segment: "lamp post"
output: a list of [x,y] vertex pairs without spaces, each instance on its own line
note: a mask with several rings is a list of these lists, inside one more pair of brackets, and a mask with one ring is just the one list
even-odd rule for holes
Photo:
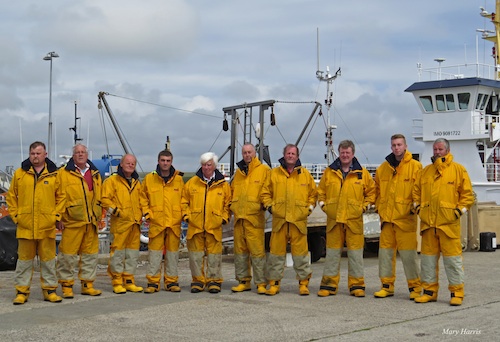
[[48,131],[47,154],[50,159],[50,155],[52,147],[53,140],[52,131],[52,62],[53,58],[58,58],[59,56],[56,52],[52,51],[52,52],[47,53],[47,55],[42,59],[46,61],[50,61],[50,75],[49,96],[49,124]]

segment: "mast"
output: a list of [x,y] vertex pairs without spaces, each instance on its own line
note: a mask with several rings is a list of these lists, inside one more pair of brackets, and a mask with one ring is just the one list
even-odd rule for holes
[[317,27],[317,67],[316,76],[319,81],[324,81],[327,85],[326,97],[324,102],[327,110],[326,117],[327,126],[325,134],[325,139],[326,151],[325,156],[328,166],[335,158],[335,150],[333,144],[333,130],[337,128],[337,126],[331,124],[330,117],[330,110],[332,105],[333,99],[333,91],[330,91],[330,86],[337,77],[341,75],[341,70],[340,66],[333,76],[330,73],[329,66],[326,67],[326,72],[319,69],[319,30]]
[[[498,52],[498,48],[500,45],[500,37],[499,33],[500,29],[500,21],[497,14],[500,14],[500,0],[496,0],[496,5],[494,13],[490,13],[486,11],[483,7],[480,7],[481,11],[480,14],[482,17],[489,18],[494,26],[495,31],[483,30],[476,30],[483,33],[482,38],[489,41],[493,42],[494,45],[492,49],[492,57],[494,58],[495,66],[495,79],[500,81],[500,57]],[[490,32],[494,35],[489,35]]]
[[80,118],[80,117],[77,116],[77,102],[75,99],[74,104],[75,108],[74,115],[74,125],[75,126],[68,128],[74,132],[74,145],[75,145],[80,141],[84,139],[78,137],[77,127],[77,123]]

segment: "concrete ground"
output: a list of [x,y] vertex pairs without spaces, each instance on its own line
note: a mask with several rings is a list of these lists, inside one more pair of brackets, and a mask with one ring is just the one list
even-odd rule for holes
[[[312,265],[311,296],[298,296],[298,285],[293,268],[286,269],[280,294],[273,296],[257,295],[254,288],[248,292],[233,294],[230,288],[236,284],[232,256],[224,256],[223,273],[225,280],[221,294],[200,293],[191,295],[189,264],[187,259],[182,259],[179,264],[182,293],[172,293],[164,291],[153,294],[136,293],[114,294],[104,265],[99,266],[96,287],[104,291],[99,298],[79,295],[80,286],[75,284],[75,297],[56,304],[43,301],[39,283],[39,272],[34,272],[32,292],[26,305],[12,306],[15,291],[13,285],[14,271],[0,272],[0,340],[5,341],[233,341],[428,341],[442,340],[463,341],[496,340],[500,334],[500,298],[498,294],[500,267],[500,252],[468,252],[463,255],[466,275],[466,297],[462,306],[450,307],[446,277],[441,267],[441,287],[437,303],[417,304],[409,300],[401,263],[398,258],[396,290],[394,297],[377,300],[372,294],[379,289],[377,256],[365,257],[365,278],[367,285],[367,296],[363,298],[350,297],[347,288],[347,259],[343,257],[341,268],[341,286],[337,295],[325,298],[316,297],[323,268],[323,259]],[[146,286],[145,276],[147,265],[145,253],[137,269],[136,279],[139,285]]]

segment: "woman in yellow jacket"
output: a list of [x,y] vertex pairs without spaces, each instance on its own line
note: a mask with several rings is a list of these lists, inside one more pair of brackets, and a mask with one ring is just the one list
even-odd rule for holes
[[348,287],[351,295],[357,297],[365,297],[365,288],[363,264],[364,233],[363,222],[363,212],[375,203],[375,183],[370,173],[362,167],[354,156],[355,150],[354,142],[348,140],[339,142],[339,157],[325,170],[318,187],[318,202],[323,211],[327,214],[327,225],[326,229],[327,249],[323,275],[318,296],[323,297],[336,294],[340,277],[340,262],[344,241],[347,247],[349,269],[348,280]]
[[[221,271],[222,255],[222,226],[229,221],[231,198],[231,190],[223,175],[216,169],[218,158],[213,152],[206,152],[200,158],[201,167],[197,172],[185,185],[182,194],[182,210],[183,220],[188,223],[187,242],[192,276],[191,293],[197,293],[203,291],[206,286],[211,294],[221,292],[221,285],[223,280]],[[207,265],[205,274],[205,255],[207,255]]]
[[436,302],[439,287],[438,276],[440,254],[443,253],[443,262],[448,280],[448,288],[451,294],[450,305],[455,306],[461,305],[464,297],[464,273],[462,259],[462,254],[460,220],[461,215],[470,209],[475,200],[470,179],[466,170],[463,166],[453,161],[448,140],[440,138],[434,142],[432,163],[424,168],[416,181],[414,191],[415,206],[421,220],[421,233],[422,237],[421,250],[421,275],[423,294],[415,299],[416,303]]
[[122,294],[128,291],[133,292],[142,292],[143,288],[135,285],[134,275],[136,270],[139,253],[142,216],[149,220],[149,215],[146,201],[141,190],[141,185],[136,170],[135,172],[136,158],[132,155],[126,154],[121,160],[118,171],[105,180],[103,184],[102,205],[111,215],[110,222],[111,243],[110,250],[110,256],[108,268],[108,273],[112,278],[113,293]]

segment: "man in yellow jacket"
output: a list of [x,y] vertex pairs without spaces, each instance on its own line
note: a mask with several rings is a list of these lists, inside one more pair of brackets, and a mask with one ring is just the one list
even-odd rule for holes
[[164,150],[158,153],[158,162],[156,170],[146,175],[142,183],[142,190],[147,201],[148,211],[150,213],[148,238],[149,262],[146,278],[148,283],[145,293],[151,293],[158,292],[160,288],[162,258],[165,250],[164,273],[164,287],[165,291],[177,292],[181,291],[178,281],[178,264],[181,229],[181,197],[184,184],[183,173],[178,171],[172,166],[173,156],[169,150]]
[[18,258],[15,273],[15,287],[17,292],[13,305],[21,305],[28,301],[34,265],[34,259],[37,254],[40,259],[40,277],[44,300],[52,302],[61,302],[62,298],[55,293],[58,285],[56,273],[56,223],[61,220],[61,216],[65,206],[65,192],[57,177],[57,167],[48,157],[44,143],[37,141],[31,144],[29,148],[29,158],[23,161],[20,168],[15,171],[6,199],[10,214],[12,219],[17,226],[16,236],[18,240]]
[[[218,158],[213,152],[208,152],[201,155],[200,160],[201,167],[197,172],[184,186],[181,199],[183,220],[188,223],[187,238],[187,246],[189,254],[190,266],[192,276],[191,293],[198,293],[207,288],[210,293],[220,293],[223,280],[221,269],[222,257],[222,226],[228,222],[230,214],[229,208],[231,203],[231,190],[229,184],[217,169]],[[206,257],[206,271],[205,268],[205,255]]]
[[363,221],[363,212],[375,204],[375,184],[371,175],[358,161],[355,157],[355,144],[349,140],[340,141],[338,148],[339,157],[325,170],[318,187],[318,202],[323,211],[327,214],[326,239],[327,248],[323,275],[318,296],[323,297],[337,294],[340,277],[340,263],[344,242],[348,250],[348,286],[350,295],[357,297],[365,297],[365,287],[363,263],[364,234]]
[[453,161],[453,156],[450,152],[450,142],[442,137],[434,141],[432,163],[424,168],[417,179],[414,190],[415,208],[421,220],[421,275],[423,294],[415,299],[416,303],[436,302],[439,286],[438,278],[439,258],[442,253],[443,261],[448,280],[448,288],[451,294],[450,306],[461,306],[464,296],[464,274],[462,256],[460,217],[469,210],[475,200],[470,179],[466,169],[461,165]]
[[414,159],[411,153],[407,149],[406,140],[403,134],[396,134],[391,137],[391,153],[386,157],[386,161],[377,168],[375,178],[377,198],[376,207],[380,216],[381,226],[381,231],[379,243],[379,276],[383,287],[373,295],[377,298],[382,298],[394,296],[394,285],[396,277],[396,253],[399,253],[405,273],[410,294],[410,299],[413,300],[421,294],[421,288],[417,258],[417,216],[413,212],[413,188],[418,174],[422,168],[421,163]]
[[58,224],[58,229],[62,231],[62,236],[59,248],[57,267],[58,278],[62,288],[63,298],[73,298],[74,269],[79,267],[78,275],[81,282],[81,291],[82,295],[98,296],[103,292],[94,288],[93,284],[96,278],[97,270],[99,244],[98,231],[98,224],[102,217],[101,196],[102,181],[99,171],[88,158],[88,148],[80,143],[73,147],[72,157],[65,166],[59,170],[58,175],[59,180],[66,192],[66,205],[61,220]]
[[309,262],[308,255],[307,230],[307,219],[316,205],[317,195],[316,185],[313,178],[307,169],[302,166],[299,157],[299,150],[296,145],[288,144],[284,147],[283,156],[279,161],[281,165],[272,169],[270,179],[264,186],[262,193],[262,200],[265,206],[272,214],[272,230],[270,244],[271,248],[267,262],[269,288],[265,295],[275,295],[280,292],[280,283],[283,276],[285,264],[287,243],[290,242],[293,265],[299,281],[299,295],[309,295],[308,285],[312,272]]
[[249,143],[245,143],[242,148],[242,160],[237,163],[238,168],[231,183],[232,195],[231,210],[234,215],[234,253],[235,275],[240,284],[232,288],[233,293],[251,290],[251,284],[252,274],[250,264],[253,270],[254,283],[257,285],[257,294],[265,294],[266,290],[265,267],[265,237],[264,233],[265,223],[265,214],[261,200],[262,186],[269,181],[270,169],[267,165],[261,163],[257,157],[255,147]]
[[103,182],[102,205],[110,215],[110,231],[111,237],[110,256],[108,268],[108,273],[112,280],[113,292],[117,294],[123,294],[127,292],[142,292],[143,288],[136,285],[134,277],[137,266],[139,254],[141,228],[142,218],[149,219],[149,214],[147,211],[146,201],[141,190],[141,185],[136,170],[136,157],[130,154],[126,154],[122,158],[118,167],[118,171]]

